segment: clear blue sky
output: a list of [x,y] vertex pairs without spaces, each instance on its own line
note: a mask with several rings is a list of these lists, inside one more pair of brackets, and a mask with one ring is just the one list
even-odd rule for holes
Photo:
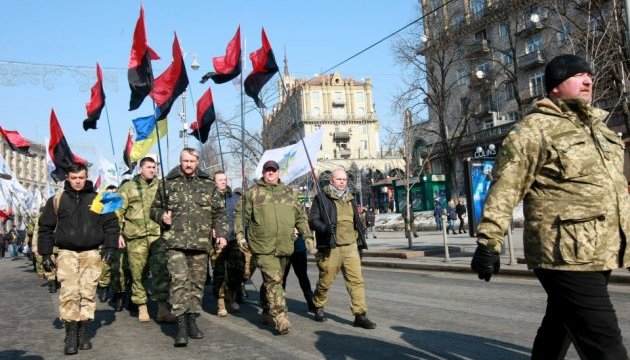
[[[57,72],[58,68],[31,67],[38,74],[46,74],[53,88],[47,89],[41,82],[42,76],[24,76],[25,66],[17,66],[19,77],[15,77],[6,63],[0,62],[0,126],[19,131],[26,137],[41,143],[49,134],[49,111],[54,108],[69,143],[74,152],[96,163],[100,154],[113,160],[107,125],[107,115],[104,110],[96,130],[83,131],[82,122],[86,115],[85,108],[95,76],[94,65],[98,61],[105,72],[106,103],[112,130],[117,163],[121,162],[124,144],[132,118],[148,115],[151,111],[149,98],[137,111],[128,112],[129,92],[126,72],[135,24],[139,14],[140,1],[45,1],[24,0],[5,2],[0,13],[0,60],[6,61],[86,67],[78,69],[90,75],[87,83],[70,68]],[[264,26],[281,69],[284,47],[287,52],[290,71],[294,76],[309,77],[328,68],[403,26],[419,15],[415,11],[416,2],[411,0],[321,1],[169,1],[145,0],[143,4],[149,43],[162,59],[153,63],[156,78],[171,62],[171,47],[175,30],[185,51],[198,51],[201,67],[197,72],[187,68],[192,88],[187,102],[188,122],[195,121],[194,103],[207,87],[197,82],[205,72],[212,70],[211,57],[221,55],[239,24],[247,42],[247,53],[260,47],[260,29]],[[337,69],[345,76],[372,77],[377,114],[383,125],[400,123],[400,115],[391,112],[392,95],[401,77],[401,69],[395,65],[391,50],[391,41],[387,41]],[[226,119],[237,115],[239,93],[232,84],[217,85],[211,84],[216,108]],[[181,126],[179,115],[181,104],[178,100],[169,115],[170,165],[174,166],[182,142],[177,132]],[[247,127],[261,128],[260,116],[253,114],[247,117]],[[194,58],[190,55],[185,58],[188,67]],[[193,146],[197,139],[189,138]]]

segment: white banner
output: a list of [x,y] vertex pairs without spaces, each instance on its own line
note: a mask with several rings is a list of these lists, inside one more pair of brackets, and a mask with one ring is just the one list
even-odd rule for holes
[[[310,172],[309,162],[302,142],[298,141],[297,143],[292,145],[281,148],[267,150],[263,154],[260,161],[257,166],[256,173],[257,178],[261,176],[262,172],[262,167],[265,162],[269,160],[274,160],[280,165],[280,179],[284,184],[288,184],[297,178],[305,174]],[[303,138],[310,158],[313,163],[314,168],[317,163],[317,159],[321,146],[323,134],[323,128],[322,128]]]
[[101,177],[101,188],[105,188],[109,185],[113,185],[118,186],[120,182],[117,168],[115,164],[109,161],[105,157],[100,157],[99,164],[99,174]]

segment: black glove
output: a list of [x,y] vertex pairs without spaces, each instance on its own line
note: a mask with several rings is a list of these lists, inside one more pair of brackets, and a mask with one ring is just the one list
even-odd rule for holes
[[488,282],[493,274],[498,274],[500,267],[500,258],[499,254],[494,252],[490,250],[486,247],[482,245],[478,245],[471,262],[471,266],[472,270],[478,273],[478,277]]
[[326,229],[328,235],[335,235],[336,233],[336,224],[329,224]]
[[55,269],[55,265],[51,258],[51,255],[49,254],[47,255],[42,255],[42,265],[45,271],[48,272],[53,272]]
[[101,260],[109,265],[111,265],[113,258],[115,254],[115,249],[109,248],[107,248],[102,251]]

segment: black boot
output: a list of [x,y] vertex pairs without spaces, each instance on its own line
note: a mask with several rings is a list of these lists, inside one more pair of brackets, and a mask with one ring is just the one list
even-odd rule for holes
[[120,312],[124,310],[125,296],[126,294],[123,292],[118,292],[120,293],[115,293],[113,296],[114,307],[116,312]]
[[188,342],[188,317],[186,313],[181,315],[177,316],[177,320],[178,332],[176,336],[174,346],[177,347],[182,347],[187,346]]
[[64,354],[68,355],[76,354],[78,351],[78,322],[72,321],[69,322],[65,322],[65,328],[66,332],[64,346]]
[[314,313],[316,312],[317,308],[313,302],[313,293],[311,292],[305,292],[304,295],[308,307],[308,311]]
[[356,327],[360,327],[366,329],[374,329],[376,328],[376,324],[369,320],[364,312],[363,314],[359,314],[355,316],[355,319],[353,325]]
[[314,317],[313,319],[318,322],[324,322],[327,320],[325,315],[324,308],[316,308],[315,312],[314,313]]
[[89,320],[85,320],[80,322],[79,323],[78,331],[79,343],[79,349],[82,350],[87,350],[92,349],[92,344],[91,344],[89,336],[88,331]]
[[98,297],[100,302],[103,303],[107,302],[108,300],[109,287],[99,287],[101,286],[97,287],[97,291]]
[[57,288],[56,281],[54,280],[50,280],[49,279],[48,284],[49,293],[55,293],[57,292]]
[[188,319],[188,336],[193,339],[200,339],[204,337],[204,336],[203,332],[199,329],[196,323],[196,320],[197,314],[191,313],[187,313]]

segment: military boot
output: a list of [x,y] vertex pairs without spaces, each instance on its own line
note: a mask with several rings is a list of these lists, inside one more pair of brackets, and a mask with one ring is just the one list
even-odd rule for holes
[[97,287],[97,291],[98,297],[100,302],[103,303],[107,302],[109,297],[109,287],[99,287],[101,286]]
[[199,329],[196,323],[196,318],[198,314],[191,313],[187,313],[188,319],[188,334],[190,338],[195,339],[200,339],[204,337],[204,333]]
[[113,295],[113,298],[114,308],[116,312],[120,312],[123,311],[124,307],[125,300],[126,294],[123,292],[118,292]]
[[166,302],[160,301],[162,302],[158,302],[158,307],[157,311],[156,320],[159,323],[163,322],[170,323],[175,323],[177,320],[175,316],[171,313]]
[[324,308],[322,307],[316,307],[314,314],[314,318],[313,319],[318,322],[324,322],[327,320],[325,315]]
[[142,323],[145,322],[149,322],[150,320],[149,313],[148,315],[148,310],[146,304],[141,304],[143,305],[138,305],[138,321]]
[[279,335],[284,335],[288,333],[290,329],[291,325],[291,324],[286,313],[282,313],[278,314],[274,319],[275,325]]
[[313,301],[313,295],[312,291],[310,292],[305,292],[304,295],[305,299],[307,303],[309,313],[310,312],[315,313],[317,309]]
[[77,354],[78,350],[78,322],[72,321],[68,322],[65,322],[65,327],[66,333],[64,343],[64,353],[67,355]]
[[365,313],[361,313],[363,314],[359,314],[355,315],[355,319],[353,325],[353,326],[358,327],[360,327],[366,329],[374,329],[376,328],[376,324],[368,319]]
[[188,342],[188,317],[186,313],[181,315],[177,316],[177,320],[178,332],[175,338],[174,347],[183,347],[187,346]]
[[223,298],[219,298],[217,301],[217,316],[222,317],[223,317],[227,316],[227,312],[225,304],[225,299]]
[[56,281],[54,280],[50,280],[49,279],[48,284],[49,293],[55,293],[57,292],[57,288]]
[[270,315],[268,310],[263,310],[261,316],[261,322],[266,325],[274,324],[274,318]]
[[89,322],[89,320],[84,320],[79,323],[78,331],[79,343],[79,349],[82,350],[87,350],[92,349],[92,345],[90,341],[88,330]]

